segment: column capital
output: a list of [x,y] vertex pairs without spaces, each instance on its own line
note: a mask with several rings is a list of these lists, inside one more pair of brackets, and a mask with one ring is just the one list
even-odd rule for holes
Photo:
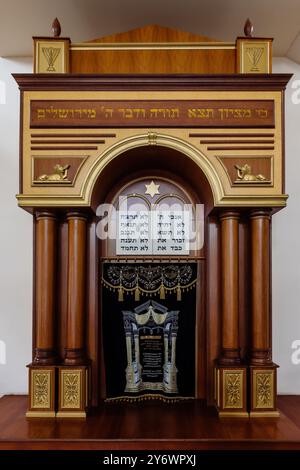
[[35,212],[35,216],[36,220],[49,219],[57,220],[58,218],[56,213],[55,212],[45,211],[37,211],[39,212]]
[[225,209],[220,212],[219,218],[222,222],[222,220],[230,219],[239,220],[240,218],[240,212],[236,210],[229,209]]
[[66,219],[69,220],[82,220],[86,222],[88,220],[88,216],[85,212],[77,211],[79,210],[75,210],[73,211],[69,211],[66,215]]
[[254,208],[256,209],[252,209],[249,214],[250,219],[255,219],[257,218],[262,219],[266,219],[270,220],[271,216],[271,209],[267,208],[266,209]]

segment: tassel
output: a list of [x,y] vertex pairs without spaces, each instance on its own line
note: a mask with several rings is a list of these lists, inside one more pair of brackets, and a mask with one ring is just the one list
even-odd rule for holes
[[182,299],[181,293],[181,289],[179,285],[177,287],[177,301],[181,301]]
[[135,301],[139,301],[140,299],[140,291],[138,287],[136,287],[135,292]]
[[165,289],[163,283],[162,283],[160,287],[160,299],[163,299],[161,300],[165,299]]
[[123,293],[124,295],[123,288],[121,287],[119,287],[118,292],[118,300],[119,302],[123,302],[124,301],[124,297]]

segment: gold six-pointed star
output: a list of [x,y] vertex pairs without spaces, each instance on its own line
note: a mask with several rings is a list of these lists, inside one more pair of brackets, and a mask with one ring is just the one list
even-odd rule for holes
[[160,185],[159,184],[155,184],[153,180],[152,180],[150,184],[145,184],[146,189],[145,194],[149,194],[151,197],[152,199],[155,195],[159,195],[160,194],[159,189]]

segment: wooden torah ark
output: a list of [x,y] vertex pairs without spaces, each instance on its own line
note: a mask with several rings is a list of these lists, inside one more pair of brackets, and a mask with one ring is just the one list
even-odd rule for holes
[[[90,408],[95,408],[106,398],[101,299],[99,280],[101,262],[109,257],[118,263],[119,259],[114,248],[99,242],[96,235],[98,204],[111,201],[128,182],[144,178],[164,178],[177,183],[183,192],[193,195],[194,202],[204,204],[205,241],[202,249],[185,257],[185,261],[196,260],[200,266],[196,308],[196,398],[216,406],[220,417],[277,417],[276,396],[276,365],[272,360],[271,331],[271,223],[273,214],[286,205],[287,196],[284,191],[284,90],[291,75],[271,73],[271,38],[253,38],[248,24],[245,36],[232,43],[224,43],[162,27],[151,26],[82,44],[72,44],[68,38],[61,38],[56,27],[54,37],[34,38],[34,74],[14,74],[21,93],[20,191],[17,197],[19,206],[32,213],[34,228],[33,358],[29,367],[29,394],[28,417],[84,418]],[[157,261],[157,257],[147,257],[148,262]]]

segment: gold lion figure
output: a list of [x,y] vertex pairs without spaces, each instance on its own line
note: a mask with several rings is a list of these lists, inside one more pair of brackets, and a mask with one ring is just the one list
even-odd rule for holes
[[70,167],[70,165],[67,165],[63,166],[57,163],[54,167],[54,173],[49,175],[45,174],[41,175],[38,177],[38,181],[63,181],[67,180],[67,176],[68,170]]
[[235,165],[235,167],[237,170],[237,179],[241,181],[262,181],[266,180],[266,177],[265,176],[261,174],[255,175],[251,173],[251,169],[250,165],[246,164],[243,166]]

